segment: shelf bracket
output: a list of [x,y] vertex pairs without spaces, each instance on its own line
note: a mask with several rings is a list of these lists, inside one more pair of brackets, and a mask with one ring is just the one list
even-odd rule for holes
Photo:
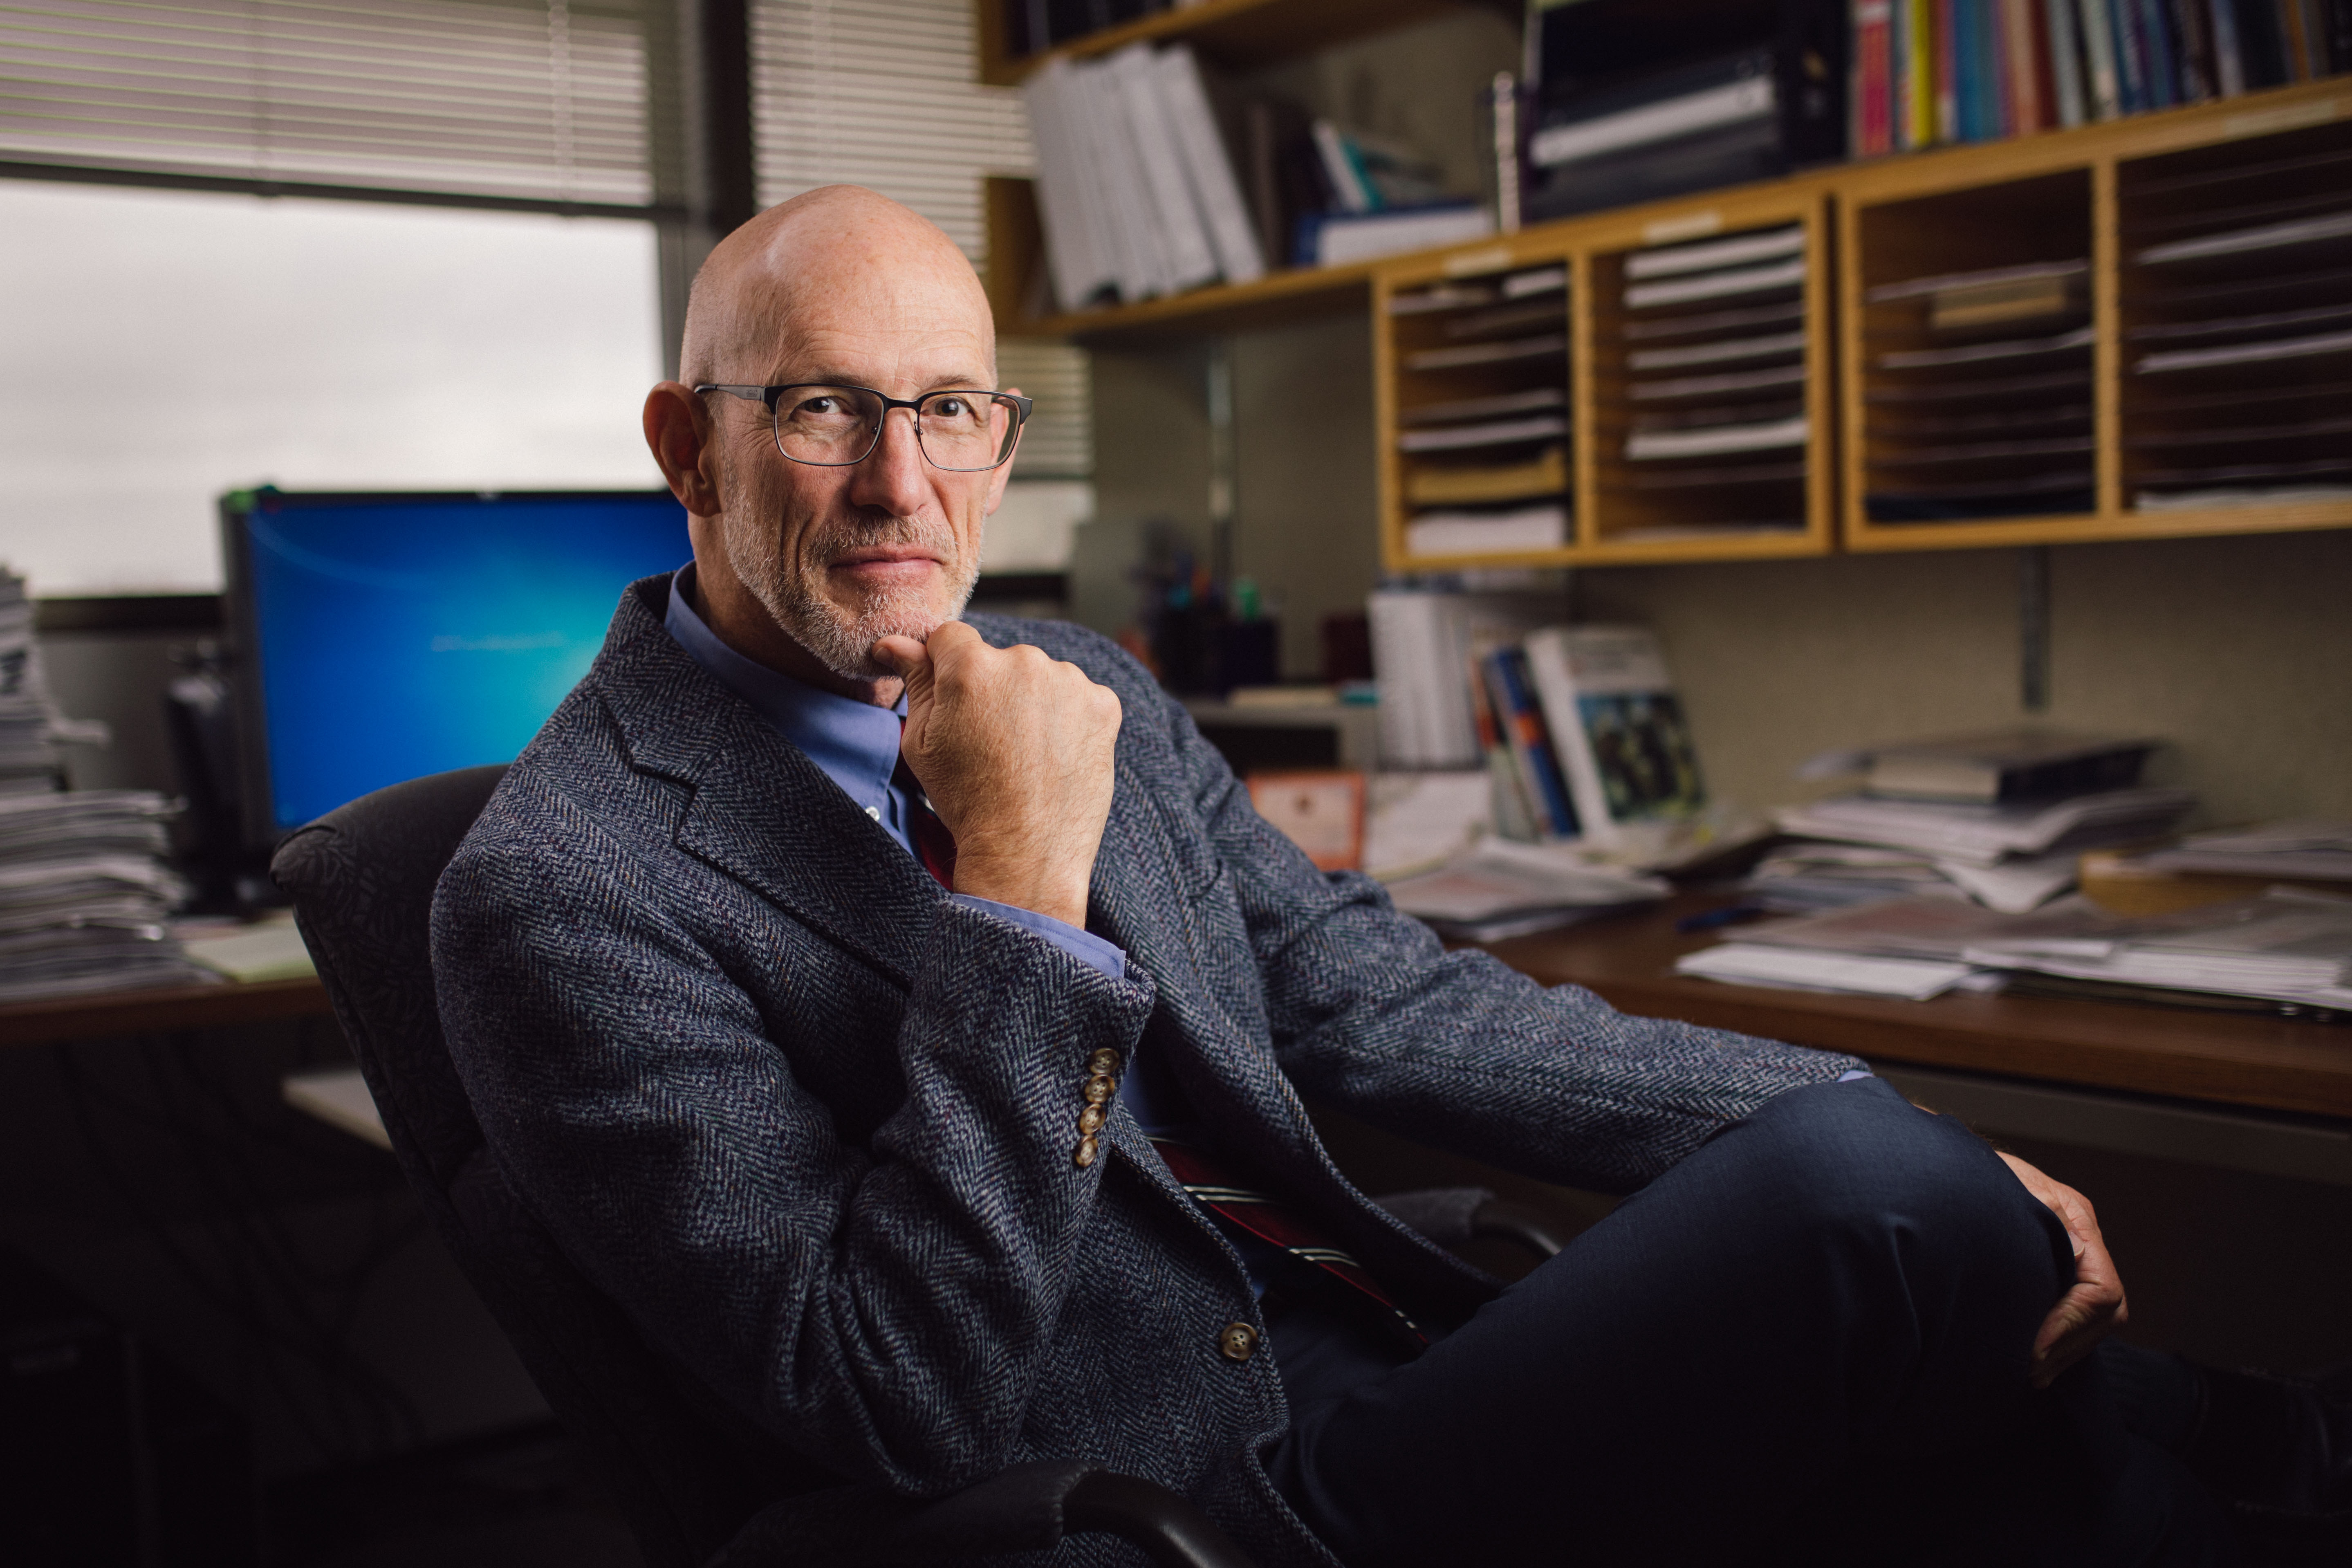
[[2051,619],[2048,546],[2021,547],[2018,561],[2019,674],[2021,708],[2028,713],[2042,713],[2049,709]]

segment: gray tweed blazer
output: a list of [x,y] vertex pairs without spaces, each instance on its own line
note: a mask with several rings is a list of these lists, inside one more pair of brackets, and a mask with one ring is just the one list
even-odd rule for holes
[[[1494,1281],[1415,1236],[1349,1184],[1311,1131],[1302,1096],[1404,1135],[1555,1182],[1633,1190],[1771,1096],[1857,1066],[1851,1058],[1616,1012],[1581,989],[1546,990],[1475,951],[1449,953],[1362,876],[1321,874],[1258,816],[1223,759],[1137,664],[1100,637],[1066,624],[970,617],[992,644],[1034,643],[1117,690],[1124,705],[1114,801],[1093,878],[1087,926],[1129,953],[1129,977],[1115,981],[1011,923],[958,905],[806,759],[690,659],[663,629],[667,577],[628,590],[593,667],[513,766],[438,886],[432,944],[446,1036],[492,1151],[518,1195],[663,1353],[737,1410],[842,1480],[934,1496],[1027,1458],[1086,1457],[1188,1494],[1265,1564],[1331,1562],[1269,1485],[1255,1456],[1287,1421],[1273,1350],[1239,1363],[1219,1353],[1220,1331],[1259,1317],[1238,1258],[1188,1199],[1120,1108],[1090,1169],[1072,1161],[1090,1053],[1157,1054],[1220,1142],[1365,1262],[1418,1316],[1456,1321],[1494,1293]],[[1088,1536],[1065,1544],[1073,1560],[1115,1548]]]

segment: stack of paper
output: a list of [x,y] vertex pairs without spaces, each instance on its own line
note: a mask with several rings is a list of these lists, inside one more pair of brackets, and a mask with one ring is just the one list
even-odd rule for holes
[[0,1002],[142,986],[202,983],[215,976],[191,964],[165,927],[170,911],[187,896],[185,885],[164,865],[166,802],[150,791],[88,791],[0,795]]
[[1969,899],[1998,911],[2024,912],[2042,905],[2076,886],[2079,855],[2084,849],[2149,837],[2170,826],[2193,805],[2193,795],[2178,789],[2138,788],[2002,805],[1893,799],[1857,793],[1777,813],[1780,830],[1806,841],[1781,847],[1757,867],[1747,886],[1768,908],[1790,911],[1834,908],[1894,897]]
[[1677,961],[1676,971],[1733,983],[1925,999],[1954,988],[1984,989],[1998,984],[1997,973],[1968,961],[1970,944],[1998,940],[2078,940],[2099,936],[2119,923],[2076,899],[2032,914],[2004,914],[1947,897],[1913,897],[1882,900],[1741,929],[1738,940],[1701,950]]
[[1443,935],[1481,942],[1550,929],[1604,913],[1662,900],[1671,886],[1660,879],[1596,868],[1571,846],[1517,844],[1490,837],[1442,868],[1392,882],[1389,889],[1397,909],[1423,920]]

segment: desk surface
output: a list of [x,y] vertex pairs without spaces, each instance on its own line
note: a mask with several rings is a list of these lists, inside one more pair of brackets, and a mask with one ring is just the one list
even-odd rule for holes
[[[1722,900],[1687,895],[1655,910],[1493,944],[1496,957],[1546,983],[1583,984],[1630,1014],[1666,1016],[1885,1060],[2336,1118],[2352,1118],[2352,1028],[2165,1007],[1954,994],[1922,1003],[1738,986],[1674,974],[1674,958],[1720,938],[1675,932],[1675,918]],[[325,991],[315,979],[121,993],[0,1005],[0,1046],[205,1028],[329,1013]]]
[[291,1017],[326,1015],[331,1010],[323,986],[315,977],[294,980],[126,991],[0,1005],[0,1047],[35,1045],[77,1039],[203,1029]]
[[1924,1003],[1732,985],[1672,973],[1679,954],[1724,940],[1717,933],[1677,934],[1675,919],[1725,900],[1686,894],[1658,909],[1492,944],[1495,956],[1545,983],[1582,984],[1628,1014],[1670,1017],[1896,1063],[1939,1067],[2336,1118],[2352,1117],[2352,1027],[2162,1006],[1951,994]]

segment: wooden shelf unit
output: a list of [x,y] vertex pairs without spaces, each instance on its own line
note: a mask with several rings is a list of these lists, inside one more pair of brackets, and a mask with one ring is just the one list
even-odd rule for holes
[[[2153,406],[2127,369],[2126,332],[2171,318],[2135,289],[2135,213],[2148,203],[2179,205],[2181,184],[2244,164],[2258,185],[2269,163],[2352,152],[2352,78],[2342,77],[2075,129],[1823,168],[1789,178],[1554,222],[1503,237],[1343,268],[1284,269],[1246,286],[1216,286],[1137,304],[1016,321],[1014,269],[1034,267],[1035,234],[991,236],[1005,271],[990,280],[1002,333],[1109,343],[1224,332],[1369,308],[1372,323],[1381,554],[1391,571],[1772,558],[1828,552],[1996,547],[2352,527],[2352,500],[2325,500],[2156,510],[2133,506],[2134,488],[2185,427],[2177,411]],[[1606,444],[1622,436],[1609,401],[1623,373],[1596,299],[1610,292],[1622,254],[1637,249],[1790,221],[1807,226],[1807,479],[1801,527],[1787,531],[1634,535],[1675,525],[1660,509],[1632,506]],[[1869,362],[1895,332],[1911,349],[1932,345],[1916,300],[1896,308],[1868,304],[1868,289],[1908,279],[2081,255],[2087,238],[2089,269],[2082,280],[2090,327],[2093,502],[2004,518],[1873,522],[1866,513],[1874,450],[1887,458],[1891,431],[1869,419],[1871,386],[1894,380]],[[1399,292],[1554,263],[1569,266],[1573,533],[1558,549],[1422,556],[1405,552],[1407,464],[1396,451],[1400,409],[1435,395],[1403,386],[1389,303]],[[2300,379],[2304,424],[2337,383],[2352,385],[2352,355],[2212,379],[2216,412],[2231,419],[2221,394],[2265,379]],[[991,214],[1034,225],[1034,206],[992,183]],[[2352,435],[2315,432],[2296,449],[2304,455],[2352,448]],[[1152,18],[1156,24],[1226,12],[1215,3]],[[2310,163],[2323,180],[2352,167]]]
[[[2158,301],[2135,255],[2164,238],[2266,221],[2251,211],[2299,178],[2324,193],[2352,186],[2352,81],[2341,78],[2067,132],[1879,161],[1826,174],[1838,208],[1842,546],[1854,552],[1978,547],[2352,527],[2352,500],[2318,500],[2142,510],[2135,498],[2188,445],[2211,445],[2212,422],[2254,423],[2234,399],[2285,379],[2304,389],[2284,404],[2315,425],[2331,387],[2352,383],[2352,353],[2307,357],[2180,379],[2209,400],[2203,422],[2157,403],[2148,376],[2132,368],[2148,351],[2134,331],[2197,317],[2198,309]],[[1871,305],[1872,288],[1914,278],[2062,258],[2086,255],[2094,484],[2093,504],[2000,518],[1927,521],[1872,521],[1867,504],[1876,461],[1890,454],[1886,407],[1869,399],[1894,381],[1876,356],[1937,336],[1919,331],[1920,300]],[[2321,432],[2291,442],[2249,440],[2247,456],[2323,459],[2325,452],[2352,450],[2352,432]],[[2320,283],[2291,302],[2352,301],[2352,290]],[[2227,280],[2232,266],[2221,261],[2191,277],[2202,285]],[[2352,241],[2321,256],[2332,268],[2352,268]],[[2204,308],[2209,316],[2263,310],[2250,293],[2242,305]],[[2244,204],[2219,199],[2239,178],[2250,183]],[[2014,338],[2058,327],[2018,322]],[[1955,343],[2002,332],[1949,333]],[[2018,471],[2021,458],[1986,460]]]
[[[1767,558],[1822,553],[1831,547],[1832,408],[1826,200],[1817,181],[1789,181],[1543,226],[1508,237],[1385,263],[1373,279],[1375,395],[1380,449],[1383,563],[1393,572],[1430,572],[1470,567]],[[1559,548],[1481,553],[1413,553],[1407,545],[1414,510],[1407,488],[1430,459],[1400,450],[1413,412],[1429,405],[1508,390],[1494,373],[1415,372],[1410,358],[1432,346],[1425,315],[1396,313],[1394,302],[1444,285],[1463,286],[1551,266],[1567,268],[1569,353],[1558,371],[1567,394],[1572,532]],[[1722,373],[1746,372],[1759,363],[1802,374],[1769,395],[1781,415],[1806,420],[1801,445],[1671,464],[1631,461],[1624,456],[1634,401],[1629,395],[1636,343],[1674,344],[1657,309],[1629,312],[1623,300],[1629,258],[1643,252],[1698,250],[1732,238],[1794,230],[1803,280],[1777,289],[1719,295],[1698,307],[1703,315],[1783,304],[1800,313],[1784,329],[1803,338],[1800,350],[1719,367]],[[1671,475],[1689,481],[1735,468],[1752,474],[1761,459],[1803,463],[1803,479],[1651,488]],[[1705,406],[1710,398],[1685,395],[1664,406]],[[1759,521],[1759,510],[1786,528],[1725,526]],[[1653,332],[1629,337],[1627,327],[1637,315]]]
[[1236,68],[1248,69],[1311,53],[1337,44],[1465,8],[1479,0],[1201,0],[1092,33],[1041,53],[1014,57],[1006,54],[1006,12],[1024,0],[974,0],[982,82],[1014,86],[1052,58],[1087,58],[1110,53],[1135,42],[1186,42],[1207,59]]

